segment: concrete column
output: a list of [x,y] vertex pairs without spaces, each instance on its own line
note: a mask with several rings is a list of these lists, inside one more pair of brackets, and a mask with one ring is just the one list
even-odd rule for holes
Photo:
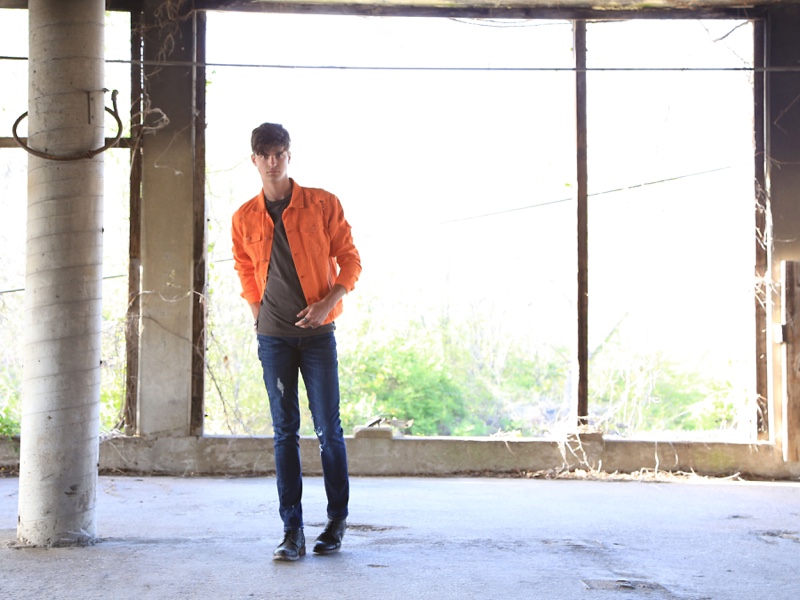
[[[103,154],[90,159],[59,161],[29,156],[24,363],[20,461],[18,543],[36,546],[82,545],[94,537],[98,453],[101,337]],[[29,0],[30,29],[28,147],[54,156],[71,156],[104,146],[104,0]]]
[[[800,46],[797,41],[800,28],[800,6],[770,6],[766,26],[767,60],[768,73],[766,81],[766,131],[767,178],[771,224],[769,268],[773,291],[769,296],[771,309],[768,314],[772,320],[768,327],[768,334],[774,333],[776,325],[781,323],[780,276],[781,261],[800,261],[800,147],[800,70]],[[787,432],[784,427],[782,405],[786,394],[782,380],[781,339],[771,335],[770,370],[772,416],[770,426],[778,446],[782,446]]]
[[194,69],[190,66],[175,66],[171,63],[194,60],[194,16],[165,11],[163,0],[145,0],[144,5],[145,34],[144,43],[145,73],[145,105],[166,115],[168,123],[143,137],[141,219],[141,295],[138,399],[137,404],[137,434],[144,436],[187,436],[190,432],[192,385],[192,319],[194,276],[193,254],[194,234]]

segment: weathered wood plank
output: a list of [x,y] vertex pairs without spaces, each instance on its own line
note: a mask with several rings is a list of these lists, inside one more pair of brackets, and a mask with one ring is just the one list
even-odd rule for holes
[[126,395],[123,416],[123,429],[126,435],[135,435],[137,429],[139,366],[139,321],[141,313],[141,205],[142,159],[141,144],[143,117],[142,67],[134,61],[139,58],[142,45],[143,17],[142,12],[132,12],[131,17],[131,137],[133,141],[130,161],[131,167],[129,183],[129,251],[128,308],[126,317]]
[[788,462],[800,462],[800,261],[781,261],[782,298],[783,359],[783,374],[784,384],[782,426],[782,443],[784,460]]
[[[192,394],[190,412],[190,435],[202,436],[204,431],[205,403],[205,384],[207,305],[207,229],[205,189],[206,101],[206,69],[200,66],[195,73],[195,163],[193,188],[194,216],[194,233],[193,250],[194,274],[192,310]],[[206,59],[206,13],[198,13],[196,21],[195,36],[196,60],[202,65]]]
[[753,63],[756,70],[753,75],[754,110],[753,114],[754,148],[754,175],[756,204],[755,211],[755,278],[756,284],[754,304],[755,313],[756,405],[755,426],[757,438],[762,441],[771,439],[769,407],[769,381],[767,361],[768,349],[767,329],[769,320],[767,314],[769,302],[768,298],[769,288],[767,284],[768,264],[767,241],[767,200],[765,118],[765,71],[766,63],[765,40],[765,29],[763,21],[756,21],[754,25],[754,52]]

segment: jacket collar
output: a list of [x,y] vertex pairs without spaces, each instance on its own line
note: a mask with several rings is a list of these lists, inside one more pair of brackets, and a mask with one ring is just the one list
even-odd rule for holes
[[296,183],[294,179],[290,178],[292,185],[292,194],[289,206],[295,208],[301,208],[305,207],[305,196],[303,192],[303,188]]
[[[292,186],[292,194],[289,206],[295,208],[303,208],[305,205],[305,200],[302,187],[297,184],[291,177],[290,179]],[[266,211],[266,202],[267,202],[263,188],[262,188],[256,198],[257,202],[256,210],[261,211]]]

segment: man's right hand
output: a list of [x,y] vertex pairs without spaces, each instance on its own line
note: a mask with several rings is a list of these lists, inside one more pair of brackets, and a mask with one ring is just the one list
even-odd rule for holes
[[260,302],[254,302],[249,304],[251,311],[253,315],[254,323],[253,327],[254,331],[257,331],[258,325],[258,320],[260,309]]

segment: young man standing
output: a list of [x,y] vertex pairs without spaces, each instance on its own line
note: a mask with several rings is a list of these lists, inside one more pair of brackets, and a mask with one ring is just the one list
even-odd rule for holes
[[302,187],[287,175],[291,157],[289,133],[279,124],[263,123],[251,135],[252,161],[261,177],[262,191],[238,209],[232,219],[233,256],[245,299],[251,307],[274,430],[274,447],[280,515],[284,526],[284,538],[273,554],[274,560],[296,560],[305,554],[299,431],[298,377],[303,376],[315,431],[319,441],[327,503],[327,524],[312,548],[316,554],[330,554],[340,549],[348,515],[349,483],[346,450],[340,419],[338,369],[334,319],[342,313],[342,298],[353,289],[361,271],[360,257],[338,198],[325,190]]

